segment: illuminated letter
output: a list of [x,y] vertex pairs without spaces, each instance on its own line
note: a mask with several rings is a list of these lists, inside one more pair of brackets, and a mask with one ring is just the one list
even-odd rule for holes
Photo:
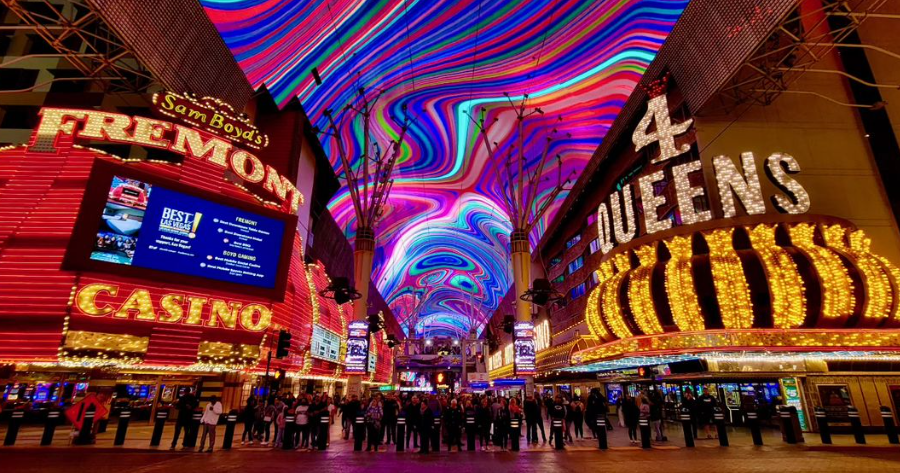
[[111,285],[95,283],[86,285],[79,290],[75,298],[76,306],[83,314],[91,316],[104,316],[113,312],[114,308],[109,304],[105,304],[101,307],[96,305],[96,298],[100,292],[105,292],[114,297],[117,293],[119,287]]
[[699,212],[696,211],[694,199],[705,194],[705,189],[702,187],[692,187],[690,184],[689,174],[701,170],[701,160],[696,160],[691,162],[672,167],[676,192],[677,201],[682,222],[687,225],[707,221],[712,218],[712,214],[710,210],[706,210]]
[[267,165],[265,168],[266,177],[265,178],[264,188],[277,196],[280,200],[285,201],[287,198],[287,194],[288,190],[294,191],[294,187],[292,183],[282,176],[272,167]]
[[184,322],[187,325],[200,325],[202,322],[202,311],[207,302],[207,298],[190,296],[188,298],[189,304],[188,315]]
[[603,254],[608,253],[615,246],[612,242],[612,232],[609,214],[606,203],[601,203],[598,207],[597,213],[598,237],[600,245],[600,249]]
[[207,324],[208,327],[218,327],[218,320],[222,320],[222,325],[227,328],[232,329],[236,327],[238,313],[240,310],[242,304],[235,302],[227,303],[221,300],[213,299],[211,302],[211,311],[209,320]]
[[165,294],[160,301],[160,305],[162,309],[159,313],[159,322],[166,323],[176,323],[180,322],[184,315],[184,310],[183,305],[184,299],[184,295],[178,294]]
[[133,143],[134,139],[125,130],[130,127],[132,122],[131,117],[124,115],[104,112],[92,111],[88,111],[86,121],[84,127],[78,134],[78,138],[86,138],[123,143]]
[[[610,199],[615,237],[616,241],[620,244],[624,244],[630,241],[637,235],[638,231],[634,216],[634,202],[630,184],[626,184],[621,191],[622,201],[620,205],[620,192],[615,192],[611,195]],[[624,220],[623,218],[621,206],[624,206]]]
[[179,125],[175,125],[176,134],[170,150],[174,152],[180,153],[187,157],[193,157],[199,159],[205,159],[222,167],[227,167],[226,159],[228,154],[232,147],[227,141],[211,137],[208,141],[204,141],[202,137],[198,131],[185,127]]
[[170,110],[174,109],[175,105],[174,102],[176,98],[171,94],[166,94],[164,98],[164,101],[160,104],[161,108],[162,108],[166,110]]
[[[635,151],[639,151],[650,143],[659,142],[660,152],[659,156],[651,160],[652,163],[658,163],[687,152],[691,147],[687,144],[683,144],[680,148],[676,148],[674,137],[684,133],[688,130],[693,120],[689,119],[679,124],[671,124],[666,95],[661,95],[651,99],[648,103],[648,109],[633,133],[632,139],[635,146]],[[656,131],[647,133],[655,117]]]
[[210,121],[210,126],[216,128],[222,128],[224,119],[224,117],[217,113],[214,113]]
[[135,125],[134,132],[134,141],[138,144],[165,149],[169,147],[169,141],[162,138],[163,134],[167,131],[172,129],[173,125],[169,122],[151,119],[139,116],[134,118]]
[[788,196],[777,194],[771,197],[774,206],[782,213],[797,214],[806,213],[810,207],[809,195],[800,184],[788,175],[800,172],[800,166],[793,156],[785,153],[774,153],[767,159],[766,174],[772,183]]
[[[261,304],[249,304],[242,309],[240,313],[240,323],[244,329],[257,332],[265,330],[271,324],[272,313],[270,309]],[[254,324],[254,313],[259,313],[259,320]]]
[[653,185],[656,182],[663,180],[665,176],[663,171],[660,170],[651,174],[644,176],[639,179],[639,185],[644,213],[645,228],[648,235],[650,234],[669,229],[672,225],[671,220],[667,219],[663,220],[658,220],[658,207],[666,203],[666,197],[656,195]]
[[724,217],[729,218],[736,216],[736,208],[733,193],[737,195],[745,210],[748,215],[762,214],[766,212],[753,154],[749,152],[741,153],[744,176],[737,170],[731,159],[727,156],[721,155],[713,158],[713,165]]
[[115,313],[113,317],[122,318],[128,318],[132,310],[138,311],[135,320],[156,321],[156,317],[150,295],[148,290],[139,288],[132,291],[126,300]]
[[36,137],[30,149],[32,151],[46,153],[52,153],[56,152],[55,144],[57,136],[61,133],[67,135],[74,135],[75,124],[86,117],[87,112],[81,111],[75,111],[53,108],[44,108],[39,113],[42,117],[36,133]]
[[[262,181],[265,176],[264,164],[255,156],[242,150],[239,150],[231,155],[230,161],[232,169],[238,176],[247,181],[253,183],[258,183]],[[247,163],[250,162],[250,171],[247,170]]]

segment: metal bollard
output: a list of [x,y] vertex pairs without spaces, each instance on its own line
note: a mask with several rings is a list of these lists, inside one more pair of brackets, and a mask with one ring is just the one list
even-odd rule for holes
[[827,417],[826,411],[821,407],[815,407],[815,415],[819,430],[822,444],[832,444],[832,440],[831,436],[830,427]]
[[693,434],[692,421],[689,409],[685,408],[681,408],[679,415],[679,419],[682,424],[686,447],[695,447],[694,439]]
[[285,414],[285,427],[282,436],[282,450],[292,450],[296,447],[295,443],[296,429],[296,416],[293,414]]
[[406,421],[405,417],[401,416],[397,418],[397,426],[395,443],[397,452],[403,452],[405,449],[405,445],[406,441],[405,437],[406,433]]
[[130,418],[133,413],[129,410],[122,410],[119,415],[119,419],[113,446],[119,446],[123,445],[126,437],[128,428],[130,423]]
[[645,449],[651,448],[651,434],[649,420],[647,419],[640,419],[639,424],[641,440],[641,447]]
[[890,444],[900,444],[900,440],[897,433],[896,425],[894,421],[893,414],[890,408],[886,406],[881,406],[880,409],[887,436]]
[[520,450],[521,422],[521,420],[517,418],[511,418],[509,423],[510,427],[510,433],[511,451],[516,452]]
[[52,411],[48,411],[45,426],[40,445],[43,446],[48,446],[52,444],[53,437],[57,426],[61,417],[61,411],[54,410]]
[[720,446],[726,447],[729,446],[729,442],[725,422],[725,417],[724,413],[720,407],[716,407],[714,413],[714,419],[716,424],[717,430]]
[[603,416],[598,416],[596,420],[597,436],[598,437],[599,449],[604,450],[608,449],[607,435],[606,424],[606,418]]
[[94,443],[93,432],[93,424],[96,411],[94,407],[90,406],[83,416],[82,426],[79,430],[79,434],[75,440],[75,444],[80,445],[88,445]]
[[354,439],[354,451],[362,451],[363,442],[365,437],[365,416],[358,416],[355,420],[353,433]]
[[320,422],[318,428],[319,430],[317,438],[318,446],[318,450],[323,451],[327,449],[328,444],[329,440],[329,436],[330,416],[326,414],[321,417]]
[[855,440],[857,444],[866,444],[865,434],[862,427],[858,409],[853,406],[848,406],[848,414],[850,421]]
[[195,448],[200,428],[200,424],[203,413],[201,412],[193,412],[191,422],[187,427],[184,433],[185,437],[183,446],[187,448]]
[[237,415],[233,413],[229,413],[226,417],[226,427],[222,447],[223,450],[230,450],[233,443],[233,439],[237,421]]
[[154,428],[152,434],[150,445],[152,447],[158,447],[160,444],[165,424],[168,417],[168,410],[157,411]]
[[24,419],[24,411],[12,411],[11,417],[8,429],[5,438],[4,442],[4,446],[11,446],[15,444],[19,430]]
[[466,419],[467,448],[467,451],[476,451],[476,422],[474,416],[468,416]]
[[105,417],[98,420],[98,428],[97,433],[105,433],[107,430],[109,421],[108,417]]
[[551,424],[551,434],[553,437],[554,442],[554,446],[556,450],[560,450],[564,449],[563,434],[563,420],[557,419],[552,419]]
[[441,421],[440,417],[434,417],[433,421],[432,430],[432,443],[431,441],[432,450],[436,453],[440,452]]
[[763,441],[760,429],[759,421],[757,412],[746,412],[747,420],[747,424],[750,430],[754,445],[759,446],[763,446]]

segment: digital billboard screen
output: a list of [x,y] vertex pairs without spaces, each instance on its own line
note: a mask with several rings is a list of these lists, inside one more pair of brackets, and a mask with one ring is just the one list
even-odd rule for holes
[[348,324],[348,331],[347,348],[345,360],[345,373],[362,374],[367,373],[369,368],[369,338],[368,323],[365,321],[353,321]]
[[104,161],[95,163],[66,259],[68,269],[86,269],[118,274],[262,295],[277,299],[282,298],[294,229],[293,216],[215,194],[198,195],[199,189]]
[[272,289],[275,285],[285,227],[284,221],[262,216],[129,178],[113,176],[90,258],[94,260],[171,272]]
[[516,322],[514,326],[514,353],[515,373],[518,375],[528,375],[536,373],[536,350],[534,336],[534,326],[532,322]]

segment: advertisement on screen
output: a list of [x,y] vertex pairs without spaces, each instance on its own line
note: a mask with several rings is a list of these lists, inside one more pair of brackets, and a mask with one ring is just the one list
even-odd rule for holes
[[368,372],[369,345],[368,334],[368,323],[364,321],[353,321],[348,324],[348,331],[347,348],[345,360],[345,372],[355,374],[364,374]]
[[146,183],[135,179],[113,176],[90,257],[91,260],[177,273],[263,288],[275,288],[285,230],[285,222]]
[[514,351],[515,373],[518,375],[528,375],[536,373],[536,352],[534,336],[534,326],[532,322],[516,322],[514,326]]

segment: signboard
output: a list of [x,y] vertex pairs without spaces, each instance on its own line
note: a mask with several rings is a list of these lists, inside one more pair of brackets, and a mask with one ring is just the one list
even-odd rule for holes
[[348,331],[347,348],[345,362],[345,372],[349,374],[367,374],[369,366],[368,360],[369,358],[369,340],[368,323],[365,321],[353,321],[348,324]]
[[280,253],[285,232],[284,221],[213,202],[127,177],[114,176],[108,188],[108,194],[90,256],[92,260],[170,272],[265,288],[274,288],[281,258]]
[[166,92],[154,94],[152,100],[157,112],[169,117],[177,119],[192,126],[206,130],[235,142],[256,149],[268,146],[268,137],[260,132],[250,121],[246,116],[237,114],[230,105],[214,97],[206,97],[198,98],[188,93],[183,95],[167,91]]
[[803,400],[797,378],[781,378],[780,380],[785,402],[786,405],[796,407],[801,428],[805,431],[809,430],[806,420],[803,408]]
[[485,373],[475,372],[476,373],[468,372],[467,376],[469,383],[478,382],[486,382],[490,381],[489,373]]
[[336,334],[314,323],[311,340],[310,349],[310,355],[315,358],[318,358],[337,363],[339,362],[340,337]]
[[518,375],[531,375],[536,373],[536,351],[534,337],[534,326],[532,322],[516,322],[514,326],[514,351],[515,373]]
[[85,414],[93,409],[95,419],[101,419],[105,417],[108,412],[104,402],[96,394],[92,393],[87,395],[84,399],[74,404],[65,410],[65,417],[74,425],[77,430],[81,429],[85,418]]

